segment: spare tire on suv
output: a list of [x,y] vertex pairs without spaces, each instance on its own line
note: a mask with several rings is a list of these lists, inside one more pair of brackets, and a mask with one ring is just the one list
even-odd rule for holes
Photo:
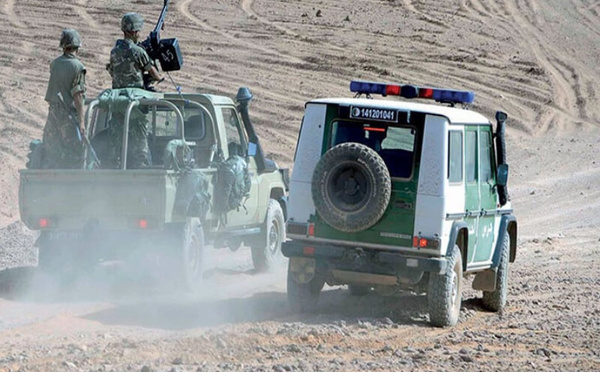
[[360,143],[348,142],[334,146],[323,155],[317,164],[312,179],[312,197],[319,216],[328,224],[339,231],[350,232],[357,232],[365,230],[376,224],[384,214],[391,197],[391,177],[384,161],[374,150]]

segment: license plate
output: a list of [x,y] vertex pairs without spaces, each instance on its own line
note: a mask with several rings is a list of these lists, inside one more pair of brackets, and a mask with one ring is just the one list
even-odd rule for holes
[[50,241],[74,241],[81,240],[83,237],[83,233],[78,231],[51,231],[47,233],[47,239]]
[[398,122],[398,111],[392,109],[370,108],[364,107],[352,106],[350,110],[350,118],[360,119],[364,119],[380,121],[396,123]]

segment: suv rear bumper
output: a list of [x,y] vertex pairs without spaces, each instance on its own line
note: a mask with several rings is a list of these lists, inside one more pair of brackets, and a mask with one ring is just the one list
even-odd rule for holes
[[360,248],[334,245],[327,243],[300,241],[288,241],[283,243],[282,248],[283,255],[289,258],[296,257],[315,258],[318,262],[328,264],[329,268],[337,268],[388,275],[393,275],[400,271],[427,272],[438,274],[446,273],[447,261],[445,257],[426,257],[410,255],[403,252],[384,251],[366,248]]

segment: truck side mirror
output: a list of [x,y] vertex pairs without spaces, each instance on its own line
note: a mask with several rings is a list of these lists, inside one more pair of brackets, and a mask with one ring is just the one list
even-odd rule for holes
[[257,152],[257,147],[256,143],[250,142],[248,144],[248,150],[247,155],[251,157],[255,156]]
[[499,164],[497,170],[497,185],[501,186],[505,186],[507,185],[508,175],[508,168],[509,170],[508,164]]

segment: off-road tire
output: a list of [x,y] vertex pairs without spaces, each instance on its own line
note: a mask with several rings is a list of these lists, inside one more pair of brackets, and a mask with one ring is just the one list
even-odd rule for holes
[[457,322],[459,317],[462,299],[461,288],[462,290],[462,280],[463,272],[461,250],[455,245],[451,254],[448,258],[446,273],[442,275],[430,274],[428,290],[427,296],[430,320],[431,324],[439,327],[454,326]]
[[348,288],[351,296],[355,296],[359,297],[360,296],[364,296],[370,293],[371,291],[371,287],[363,285],[348,285]]
[[38,269],[43,272],[48,274],[56,272],[57,270],[61,270],[63,261],[62,257],[63,253],[59,246],[55,243],[49,242],[45,242],[40,244],[38,251]]
[[202,227],[198,218],[188,218],[185,224],[176,224],[168,228],[167,237],[168,240],[164,249],[163,255],[167,270],[166,275],[171,276],[174,280],[174,284],[185,291],[194,292],[199,288],[203,277],[204,251],[204,236]]
[[270,198],[265,222],[264,237],[260,239],[258,244],[251,246],[252,258],[254,266],[257,271],[265,271],[269,269],[282,257],[281,248],[283,241],[285,241],[285,221],[283,212],[280,203]]
[[288,268],[287,283],[287,296],[289,308],[292,313],[304,313],[315,309],[318,303],[321,291],[324,286],[325,282],[319,275],[316,275],[310,282],[302,284],[293,280]]
[[340,144],[328,150],[321,158],[317,164],[312,179],[312,197],[319,216],[329,225],[337,230],[345,232],[357,232],[366,230],[377,223],[385,212],[391,198],[391,177],[384,161],[375,151],[362,144],[349,142]]
[[43,273],[52,275],[56,277],[62,277],[66,278],[70,277],[74,279],[78,276],[83,275],[87,275],[97,262],[94,255],[94,252],[86,251],[84,243],[79,241],[49,241],[45,239],[40,244],[38,252],[38,269]]
[[490,311],[497,312],[502,310],[506,303],[508,287],[509,256],[509,249],[510,237],[506,235],[503,242],[499,264],[496,275],[496,289],[493,291],[483,291],[483,306]]

